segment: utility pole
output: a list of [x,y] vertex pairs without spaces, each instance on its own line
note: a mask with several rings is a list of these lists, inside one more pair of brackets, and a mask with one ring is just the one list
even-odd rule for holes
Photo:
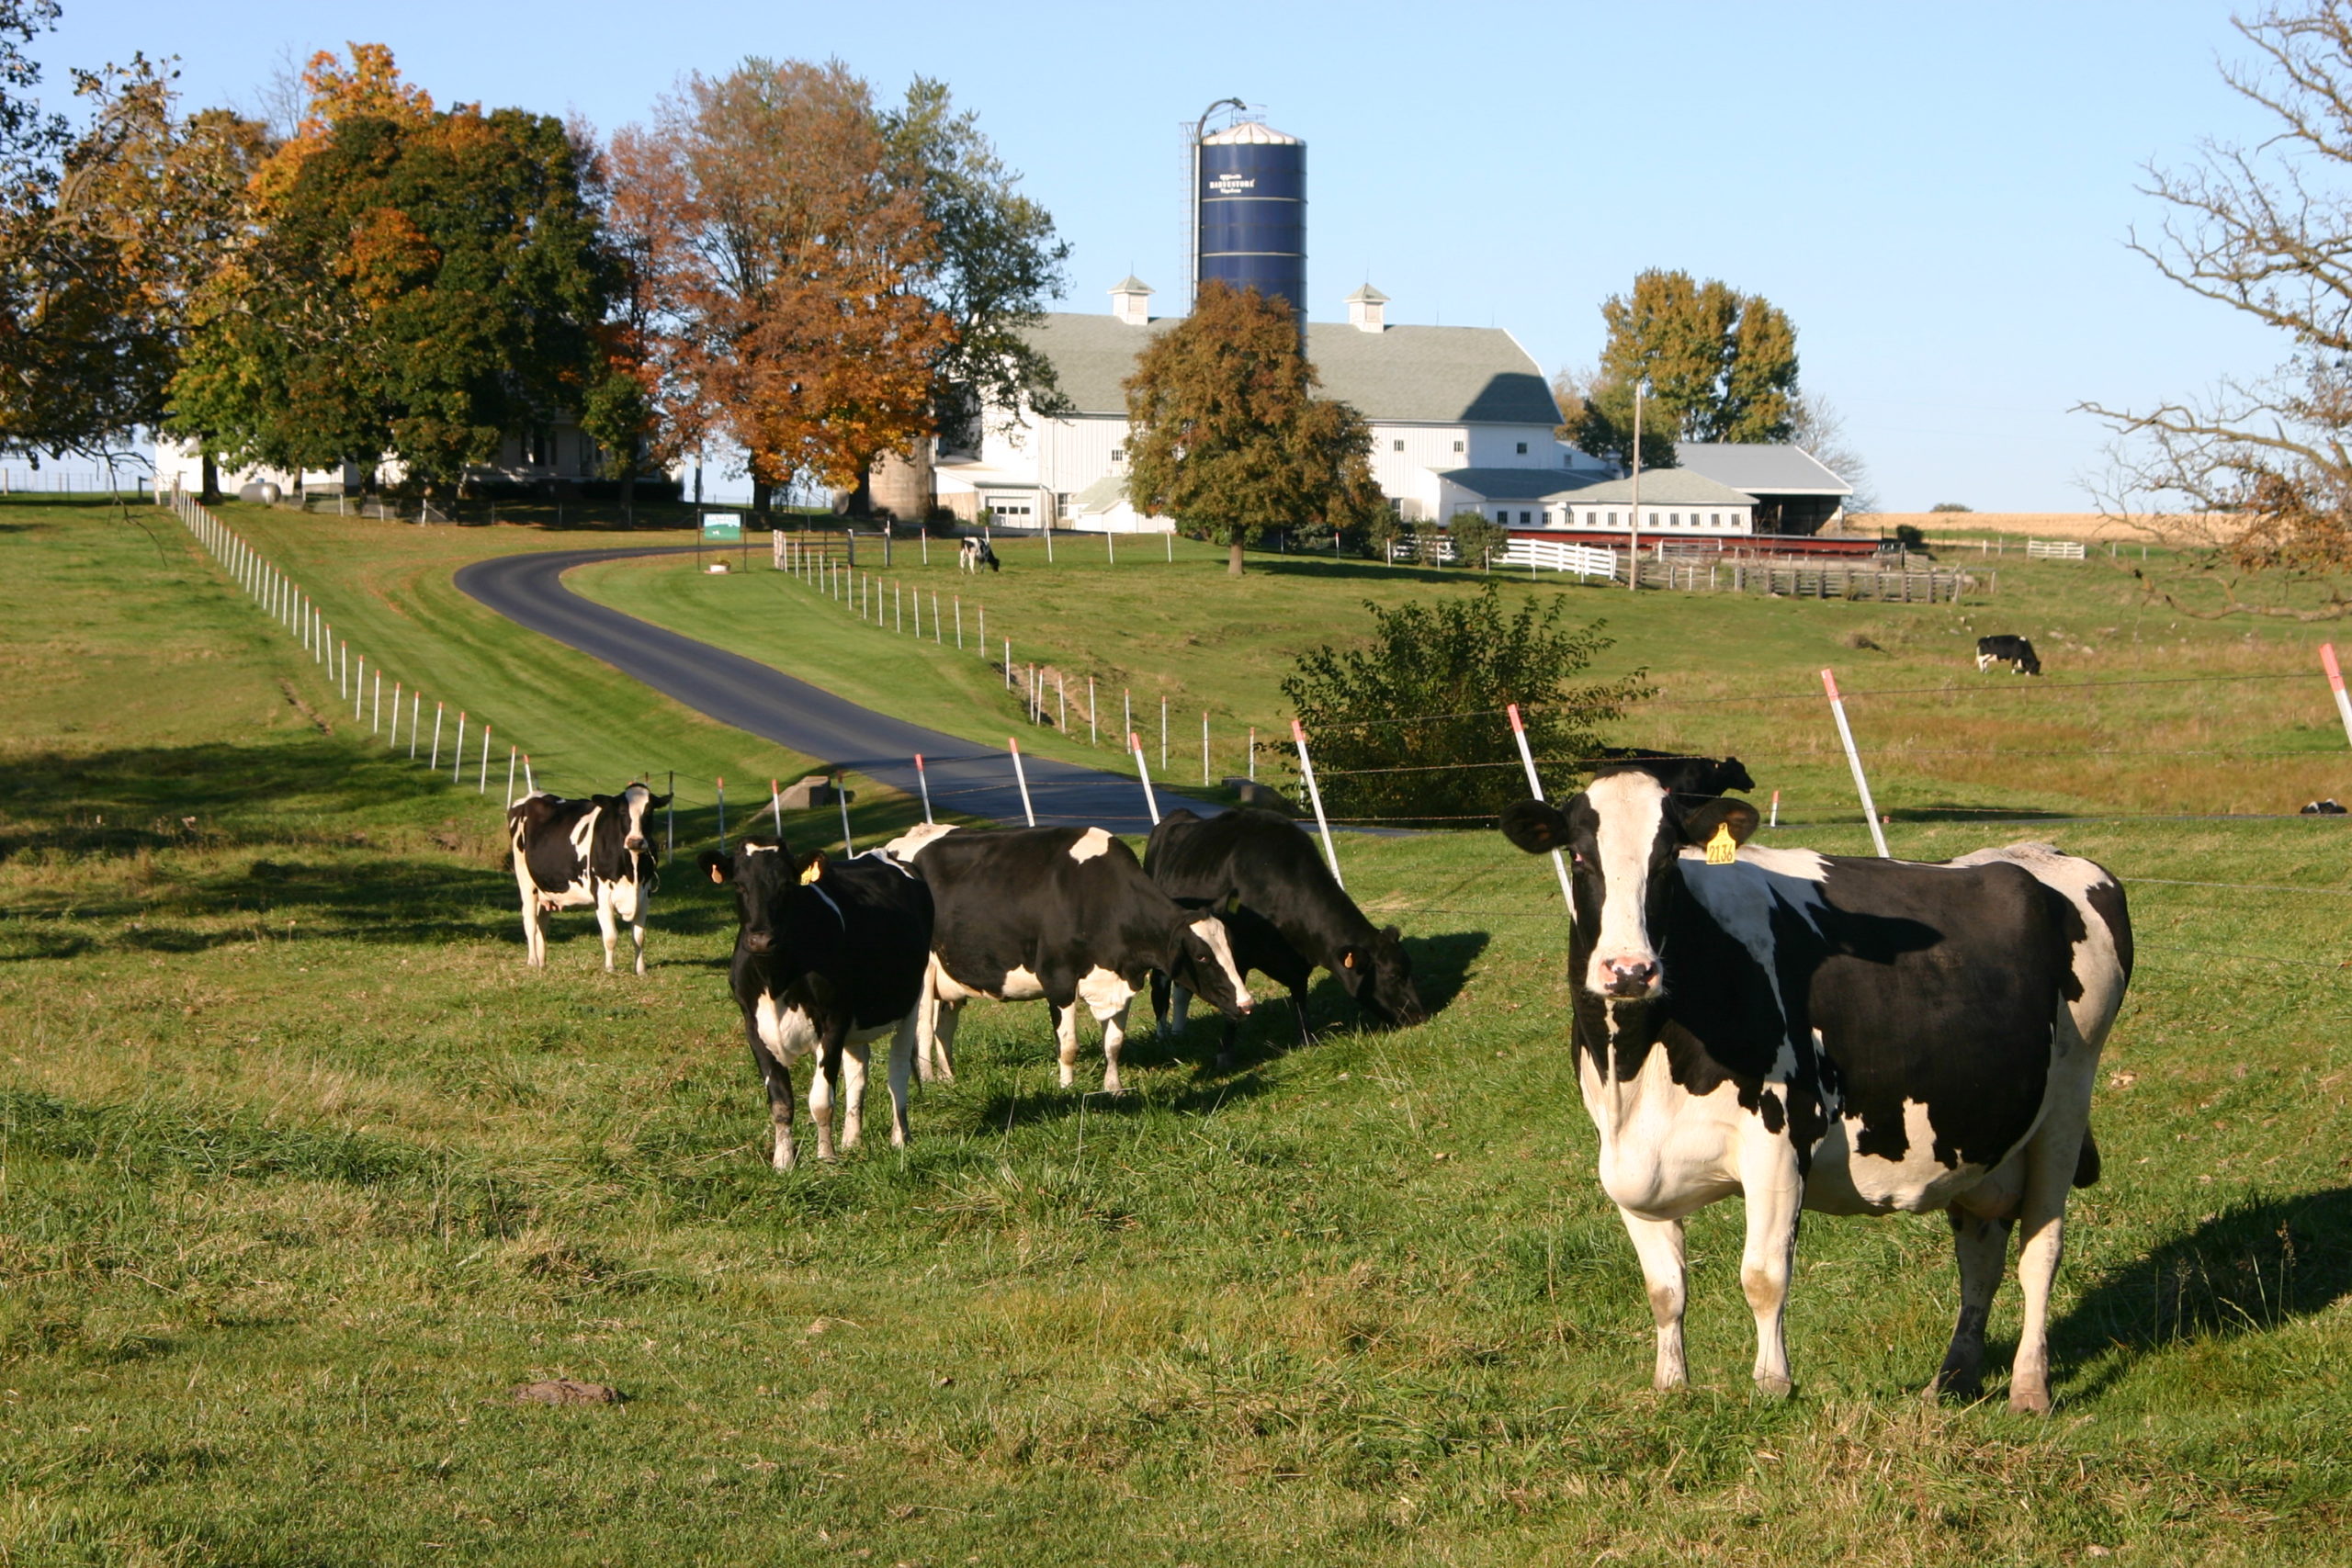
[[1628,571],[1629,591],[1637,591],[1639,570],[1639,484],[1641,473],[1641,446],[1645,378],[1636,378],[1631,476],[1631,492],[1632,509],[1629,514],[1629,541]]

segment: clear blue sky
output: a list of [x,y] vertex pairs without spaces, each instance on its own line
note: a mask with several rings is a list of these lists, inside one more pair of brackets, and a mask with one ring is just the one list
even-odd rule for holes
[[2282,344],[2160,280],[2123,243],[2156,209],[2133,188],[2145,161],[2184,162],[2201,136],[2255,138],[2263,129],[2219,81],[2215,62],[2246,56],[2222,6],[2135,0],[2132,4],[1481,6],[1225,6],[670,3],[253,0],[203,6],[153,0],[68,0],[62,29],[35,45],[54,85],[69,63],[177,54],[191,101],[250,100],[283,54],[380,39],[438,102],[475,100],[583,115],[605,131],[638,118],[685,72],[719,73],[746,54],[842,60],[890,96],[916,72],[948,80],[1073,242],[1069,309],[1107,310],[1106,288],[1132,267],[1180,310],[1186,254],[1182,124],[1229,94],[1309,142],[1311,315],[1340,320],[1343,295],[1367,276],[1392,298],[1391,321],[1507,326],[1547,371],[1597,357],[1600,301],[1646,266],[1678,267],[1770,297],[1798,324],[1803,380],[1838,406],[1891,509],[1959,501],[1981,510],[2085,510],[2105,437],[2075,401],[2143,403],[2275,364]]

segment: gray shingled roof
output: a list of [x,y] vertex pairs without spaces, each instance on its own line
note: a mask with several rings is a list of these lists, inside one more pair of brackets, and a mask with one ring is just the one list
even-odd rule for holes
[[[1639,479],[1640,501],[1643,505],[1749,505],[1756,500],[1752,494],[1718,482],[1689,468],[1645,469]],[[1577,489],[1574,497],[1575,504],[1628,504],[1634,500],[1634,481],[1629,478],[1597,482]]]
[[[1452,423],[1464,422],[1555,425],[1560,415],[1537,366],[1504,330],[1464,327],[1392,326],[1375,334],[1344,323],[1309,323],[1306,350],[1322,378],[1323,394],[1349,402],[1369,420],[1385,423]],[[1133,371],[1134,360],[1153,336],[1174,326],[1181,318],[1159,318],[1143,326],[1127,325],[1108,315],[1051,313],[1026,333],[1030,342],[1053,362],[1062,392],[1079,413],[1125,415],[1123,382]]]
[[1753,494],[1797,494],[1851,495],[1852,487],[1799,446],[1776,444],[1679,443],[1676,447],[1678,467]]
[[1497,501],[1514,501],[1541,499],[1574,491],[1580,496],[1590,481],[1560,468],[1465,468],[1440,471],[1439,478],[1487,499]]

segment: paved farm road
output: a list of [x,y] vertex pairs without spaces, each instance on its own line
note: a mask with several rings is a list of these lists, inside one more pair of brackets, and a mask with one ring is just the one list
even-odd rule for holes
[[[582,598],[560,581],[572,567],[631,557],[684,553],[684,547],[530,552],[475,562],[458,570],[454,581],[459,591],[527,628],[588,654],[707,716],[801,753],[850,769],[916,796],[919,785],[912,757],[923,755],[934,800],[941,808],[1017,826],[1023,820],[1021,797],[1008,755],[852,703],[768,666]],[[1100,825],[1121,833],[1145,833],[1150,825],[1139,787],[1130,776],[1023,755],[1039,825]],[[1183,806],[1207,816],[1221,807],[1160,789],[1161,809]]]

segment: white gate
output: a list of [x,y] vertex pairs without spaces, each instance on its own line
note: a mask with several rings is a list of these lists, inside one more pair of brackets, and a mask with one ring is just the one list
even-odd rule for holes
[[1515,536],[1500,558],[1502,564],[1524,566],[1612,580],[1617,576],[1617,553],[1609,549]]

